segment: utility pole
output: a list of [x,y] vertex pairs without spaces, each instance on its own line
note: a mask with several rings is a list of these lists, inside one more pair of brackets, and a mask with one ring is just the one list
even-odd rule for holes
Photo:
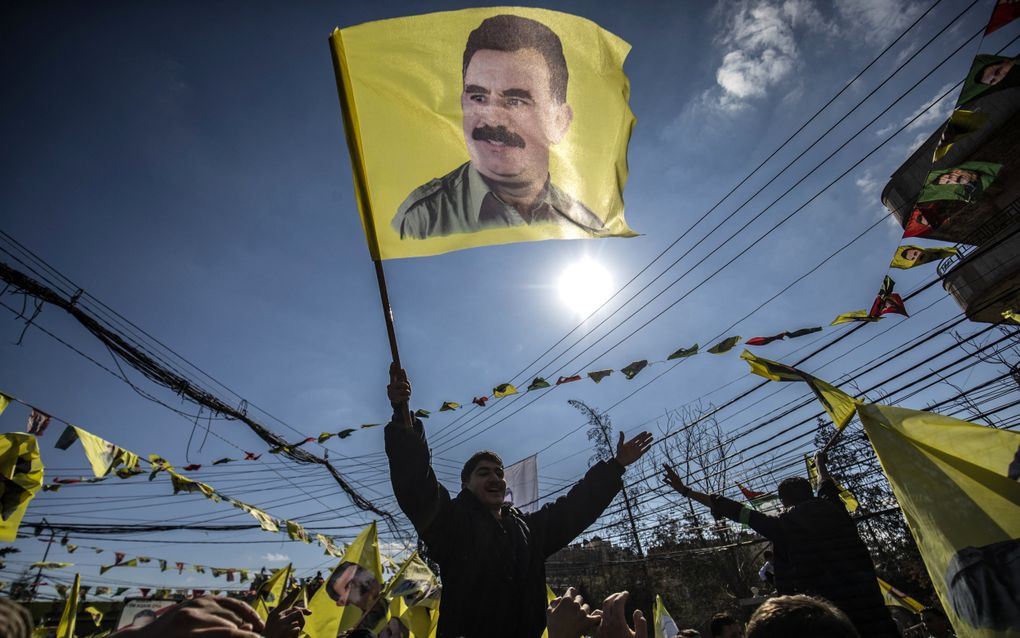
[[[44,517],[42,520],[42,524],[49,528],[51,536],[48,542],[41,562],[44,563],[46,562],[52,545],[55,539],[55,530],[49,526],[48,522]],[[40,566],[37,571],[34,581],[30,589],[29,598],[29,602],[35,599],[38,587],[40,583],[42,574],[42,567]]]
[[[605,422],[602,414],[599,413],[582,402],[575,400],[569,400],[568,403],[585,414],[591,424],[598,429],[602,436],[604,444],[611,456],[613,448],[609,435],[609,426]],[[625,483],[621,490],[631,529],[636,550],[640,558],[644,558],[643,550],[638,533],[631,503]]]

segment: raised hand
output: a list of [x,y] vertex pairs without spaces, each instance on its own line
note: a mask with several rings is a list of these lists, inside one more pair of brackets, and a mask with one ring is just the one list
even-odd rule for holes
[[602,620],[595,634],[595,638],[647,638],[647,621],[640,610],[635,610],[633,614],[633,631],[628,624],[625,611],[625,606],[629,593],[625,591],[610,595],[604,602],[602,610]]
[[411,393],[411,386],[407,378],[405,370],[397,367],[396,363],[391,363],[389,371],[390,379],[390,383],[387,387],[387,392],[390,402],[395,405],[405,404],[410,401]]
[[598,610],[592,611],[589,606],[577,592],[575,588],[571,587],[566,590],[564,595],[556,598],[551,601],[546,611],[549,638],[577,638],[588,633],[600,623],[602,611]]
[[642,432],[629,441],[625,442],[622,430],[619,435],[619,439],[616,451],[616,459],[624,468],[638,460],[642,455],[650,449],[653,439],[651,433],[647,432]]
[[664,473],[662,478],[664,483],[669,486],[682,495],[687,496],[689,489],[683,482],[673,468],[667,464],[663,464]]

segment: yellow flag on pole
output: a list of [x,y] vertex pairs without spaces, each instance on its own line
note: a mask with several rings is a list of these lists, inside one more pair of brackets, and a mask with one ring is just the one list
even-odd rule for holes
[[[848,511],[852,513],[856,511],[859,507],[859,502],[851,491],[834,480],[832,480],[839,492],[839,497]],[[809,482],[810,482],[813,489],[817,490],[819,482],[818,474],[814,459],[811,454],[805,454],[805,461],[807,468]]]
[[920,602],[907,595],[880,578],[878,578],[878,584],[885,600],[886,606],[898,606],[908,610],[912,613],[917,614],[925,607]]
[[29,504],[42,485],[44,478],[44,470],[39,453],[38,444],[35,436],[25,433],[7,433],[0,436],[0,542],[11,542],[15,540],[18,529]]
[[789,366],[755,356],[745,349],[740,357],[748,362],[753,373],[773,381],[801,381],[806,382],[832,420],[838,430],[842,430],[852,418],[860,401],[852,397],[835,387],[811,375]]
[[654,638],[672,638],[680,633],[680,630],[666,609],[660,595],[656,595],[653,607]]
[[1020,605],[1016,594],[1020,588],[1020,433],[977,425],[937,414],[869,403],[858,408],[861,421],[915,539],[933,583],[957,635],[980,638],[1004,638],[1017,635],[1016,628],[1020,626]]
[[257,590],[253,607],[260,618],[264,621],[268,618],[269,612],[277,606],[283,596],[285,586],[289,579],[292,569],[292,564],[288,564],[286,567],[275,571],[270,578],[265,581]]
[[80,575],[76,574],[71,588],[66,599],[65,604],[58,626],[56,634],[56,638],[73,638],[74,634],[78,607],[78,603],[80,584]]
[[622,66],[631,46],[587,19],[534,7],[468,9],[383,20],[335,30],[330,38],[345,131],[352,162],[356,196],[373,260],[438,254],[471,247],[524,241],[636,235],[624,221],[622,191],[629,172],[625,154],[635,119],[628,106],[629,83]]
[[356,627],[366,612],[371,609],[381,595],[382,585],[382,563],[379,551],[376,524],[372,521],[347,548],[340,562],[320,588],[313,595],[307,607],[312,613],[306,618],[305,632],[312,638],[335,638],[338,632]]

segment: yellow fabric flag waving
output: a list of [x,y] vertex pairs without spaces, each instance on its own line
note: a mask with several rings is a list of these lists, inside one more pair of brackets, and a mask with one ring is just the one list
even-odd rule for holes
[[931,413],[871,404],[858,407],[860,418],[920,550],[933,583],[957,635],[962,637],[997,638],[1020,635],[1015,628],[1020,627],[1020,510],[1020,433],[982,426]]
[[292,565],[288,564],[286,567],[278,570],[258,588],[253,606],[256,612],[263,621],[267,619],[270,611],[275,608],[283,596],[285,587],[291,573]]
[[380,597],[382,588],[382,574],[376,524],[372,521],[347,548],[339,564],[332,572],[330,576],[315,593],[307,605],[312,614],[306,619],[305,632],[312,638],[335,638],[338,632],[356,627],[364,614],[373,607]]
[[654,638],[672,638],[680,633],[680,630],[666,609],[660,595],[656,595],[655,601],[653,607]]
[[837,388],[811,375],[789,366],[765,359],[757,357],[745,349],[740,357],[748,362],[753,373],[773,381],[801,381],[806,382],[832,420],[838,430],[842,430],[852,418],[860,401],[848,395]]
[[13,542],[28,506],[43,483],[44,473],[35,436],[25,433],[10,433],[0,435],[0,542]]
[[58,626],[56,634],[56,638],[74,638],[75,627],[78,610],[78,603],[80,584],[80,575],[76,573],[71,590],[69,592]]
[[385,587],[382,599],[390,603],[385,616],[371,622],[375,627],[366,627],[381,635],[386,627],[390,628],[391,635],[399,635],[400,628],[394,623],[398,623],[403,627],[415,638],[427,638],[433,625],[433,617],[437,614],[440,589],[437,577],[415,551],[403,562]]
[[587,19],[548,10],[518,7],[468,9],[385,20],[335,30],[330,38],[358,203],[373,260],[438,254],[471,247],[524,241],[636,235],[624,221],[622,192],[628,173],[626,153],[634,118],[628,106],[629,84],[622,67],[631,46]]

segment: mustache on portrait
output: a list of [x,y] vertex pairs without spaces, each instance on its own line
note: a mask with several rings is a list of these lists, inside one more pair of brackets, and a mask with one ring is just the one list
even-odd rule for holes
[[524,139],[504,126],[492,127],[488,125],[483,125],[472,130],[472,139],[478,141],[492,141],[501,143],[507,146],[515,147],[524,149],[526,145]]

